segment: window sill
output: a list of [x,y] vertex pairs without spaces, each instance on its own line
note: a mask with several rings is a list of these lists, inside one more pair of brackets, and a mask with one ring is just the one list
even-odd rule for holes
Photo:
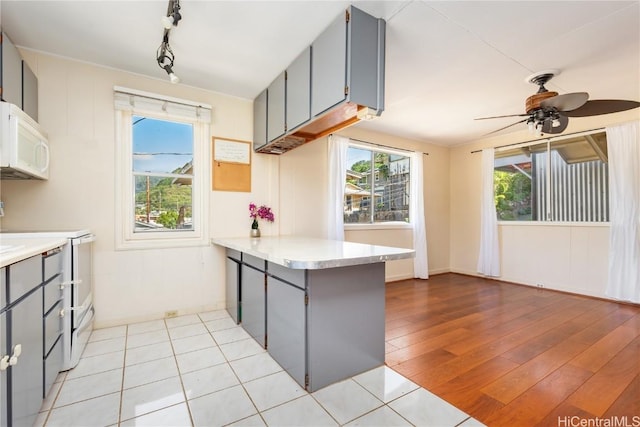
[[398,229],[413,229],[412,224],[404,222],[384,222],[386,223],[364,224],[344,224],[344,231],[354,231],[375,230]]
[[164,238],[132,239],[118,241],[116,245],[116,250],[134,250],[157,249],[183,248],[188,247],[209,246],[208,240],[197,235],[197,237],[173,238]]
[[543,226],[566,227],[609,227],[611,222],[571,222],[549,221],[498,221],[498,226]]

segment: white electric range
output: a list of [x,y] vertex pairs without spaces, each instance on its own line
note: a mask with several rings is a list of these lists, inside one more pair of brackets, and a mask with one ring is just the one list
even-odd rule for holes
[[97,237],[85,228],[80,230],[50,231],[13,231],[0,233],[0,237],[15,239],[21,239],[51,237],[60,237],[68,239],[68,243],[62,248],[63,258],[63,276],[62,280],[63,302],[63,371],[71,369],[77,365],[92,332],[95,311],[93,305],[93,288],[92,243]]

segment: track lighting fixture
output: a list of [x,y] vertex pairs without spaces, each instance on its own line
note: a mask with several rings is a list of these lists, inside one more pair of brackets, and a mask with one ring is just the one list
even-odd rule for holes
[[157,62],[160,68],[164,69],[169,76],[171,83],[176,84],[180,82],[179,78],[173,71],[174,59],[174,55],[169,44],[169,31],[165,30],[162,43],[158,49],[157,54]]
[[179,11],[180,7],[179,0],[170,0],[168,7],[167,14],[160,19],[164,28],[168,30],[173,26],[177,26],[182,17]]

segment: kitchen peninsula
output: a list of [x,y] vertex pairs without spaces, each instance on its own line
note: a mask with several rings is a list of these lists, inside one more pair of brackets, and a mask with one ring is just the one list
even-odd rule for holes
[[281,237],[248,238],[214,238],[211,242],[226,249],[226,271],[227,309],[232,317],[302,386],[312,392],[331,384],[384,364],[385,346],[385,261],[415,257],[415,251],[408,249],[311,238]]

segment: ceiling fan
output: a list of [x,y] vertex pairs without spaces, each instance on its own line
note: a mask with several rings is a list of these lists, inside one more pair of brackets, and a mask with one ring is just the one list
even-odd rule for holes
[[474,120],[481,120],[510,117],[526,117],[514,123],[491,132],[487,135],[495,133],[515,125],[526,122],[530,132],[540,136],[544,133],[551,134],[557,134],[563,132],[568,126],[569,117],[582,117],[606,114],[624,111],[635,108],[640,107],[640,102],[628,100],[588,100],[589,96],[587,92],[579,92],[560,95],[556,92],[547,90],[544,86],[552,77],[559,74],[559,70],[546,70],[529,75],[524,81],[540,86],[538,92],[528,97],[525,104],[526,114],[517,114],[478,118]]

